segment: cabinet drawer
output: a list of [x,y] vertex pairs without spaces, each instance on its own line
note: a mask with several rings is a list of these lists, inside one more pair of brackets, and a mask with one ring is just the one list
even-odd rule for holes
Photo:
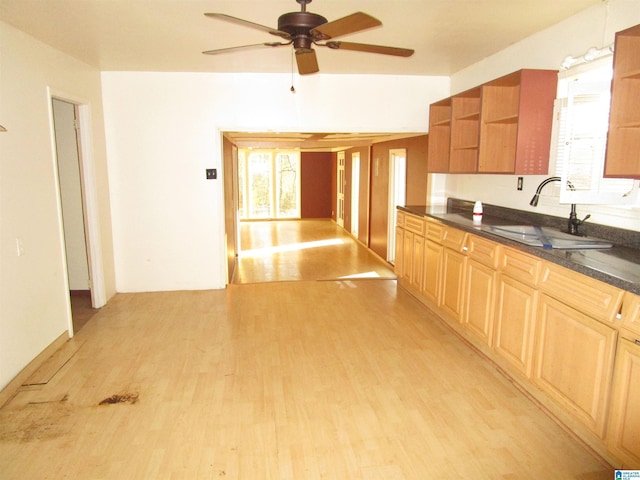
[[468,257],[478,262],[494,269],[497,269],[499,259],[500,245],[492,241],[472,235],[468,235],[466,244]]
[[404,212],[398,211],[396,213],[396,226],[398,226],[404,228],[406,214]]
[[442,224],[432,220],[428,219],[425,224],[426,228],[426,237],[430,240],[439,244],[441,243],[445,228]]
[[462,252],[465,246],[465,242],[467,235],[467,233],[461,230],[452,227],[444,226],[441,242],[442,245],[455,251]]
[[423,218],[418,217],[411,215],[406,215],[404,221],[404,228],[409,231],[416,233],[422,236],[424,235],[425,223]]
[[535,286],[538,284],[542,264],[542,260],[511,248],[505,247],[499,261],[500,267],[503,273],[528,285]]
[[624,292],[621,311],[622,325],[625,329],[629,330],[635,339],[640,339],[640,296],[634,294],[630,292]]
[[556,299],[598,320],[609,322],[613,322],[620,309],[623,294],[622,290],[584,275],[548,262],[544,262],[540,287],[543,292]]

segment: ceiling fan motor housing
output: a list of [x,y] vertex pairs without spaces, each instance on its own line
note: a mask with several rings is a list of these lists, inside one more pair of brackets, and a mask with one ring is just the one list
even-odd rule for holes
[[289,33],[293,41],[293,45],[295,49],[310,49],[314,38],[309,31],[328,22],[326,18],[320,15],[314,13],[301,11],[288,13],[281,15],[278,20],[278,30]]

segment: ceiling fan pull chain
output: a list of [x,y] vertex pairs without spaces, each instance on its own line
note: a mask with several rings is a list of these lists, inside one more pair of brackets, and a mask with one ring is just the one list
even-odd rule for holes
[[290,90],[292,93],[296,93],[296,90],[294,86],[294,60],[295,52],[292,48],[291,53],[291,85]]

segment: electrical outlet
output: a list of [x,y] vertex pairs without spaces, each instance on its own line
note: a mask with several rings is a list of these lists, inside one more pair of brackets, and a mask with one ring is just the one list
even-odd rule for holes
[[206,179],[217,179],[217,169],[213,168],[214,169],[206,169]]
[[523,177],[518,177],[517,182],[517,189],[518,191],[522,191],[523,189]]

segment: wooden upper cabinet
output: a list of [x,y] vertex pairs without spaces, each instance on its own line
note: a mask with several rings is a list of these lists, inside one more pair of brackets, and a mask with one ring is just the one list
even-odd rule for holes
[[451,144],[449,164],[449,173],[476,173],[478,166],[479,132],[480,110],[480,100],[481,88],[479,87],[454,96],[451,100]]
[[616,33],[610,114],[604,175],[606,177],[640,178],[640,110],[638,106],[640,102],[640,25]]
[[553,106],[557,91],[557,71],[524,69],[494,80],[430,105],[428,168],[429,173],[494,173],[517,174],[547,174],[553,117]]
[[553,106],[557,91],[557,70],[533,70],[527,69],[518,71],[490,82],[482,86],[482,98],[480,124],[480,138],[478,172],[485,173],[528,174],[548,174],[548,168],[553,116]]
[[447,173],[449,169],[450,146],[451,136],[451,125],[452,103],[450,98],[438,102],[430,105],[429,114],[429,133],[428,156],[428,171],[431,173]]

